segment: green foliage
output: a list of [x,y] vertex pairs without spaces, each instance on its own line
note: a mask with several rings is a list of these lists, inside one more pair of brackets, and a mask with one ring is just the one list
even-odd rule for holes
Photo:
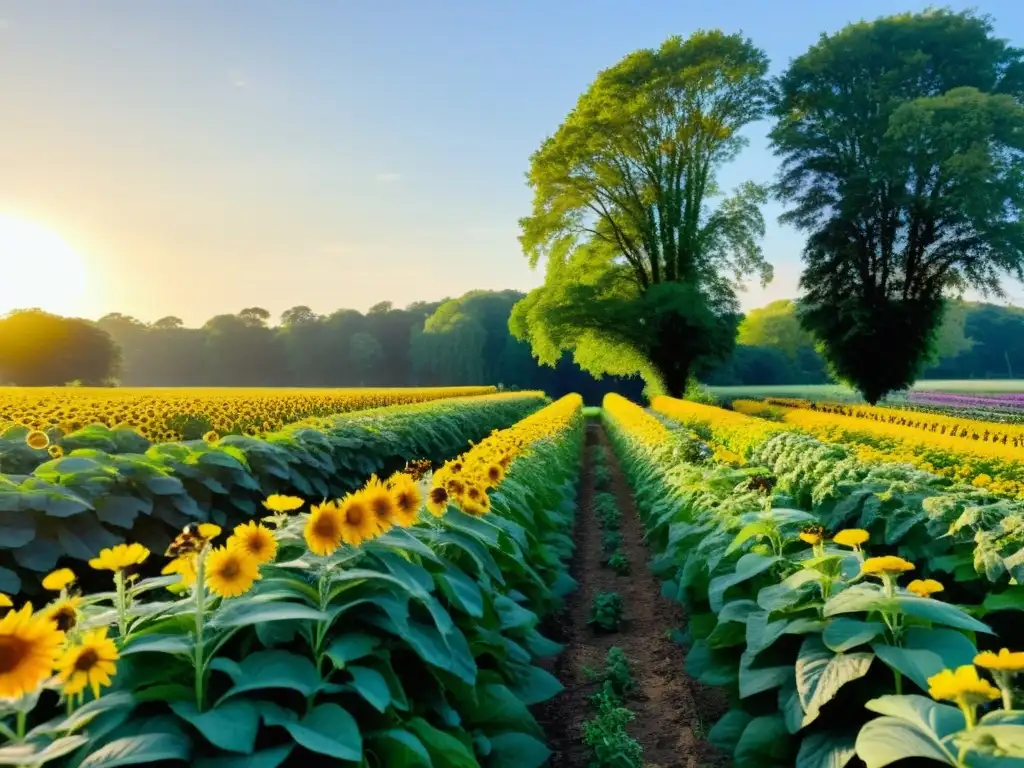
[[630,572],[630,566],[629,561],[625,553],[621,549],[612,553],[606,561],[606,565],[618,575],[628,575]]
[[597,493],[594,498],[594,510],[601,527],[606,530],[618,530],[621,526],[621,511],[615,498],[611,493],[602,491]]
[[76,318],[65,318],[36,309],[16,310],[0,318],[0,383],[27,386],[61,386],[73,380],[92,386],[108,385],[120,374],[122,358],[120,350],[108,334],[94,323]]
[[151,445],[134,431],[93,425],[58,440],[69,453],[56,461],[26,445],[24,428],[9,429],[0,439],[0,463],[6,472],[32,473],[0,477],[0,593],[38,592],[38,580],[59,564],[85,573],[84,563],[102,548],[133,540],[161,552],[176,532],[190,522],[206,520],[232,526],[258,515],[263,494],[284,493],[314,501],[341,497],[361,486],[370,474],[389,474],[416,458],[447,459],[464,450],[467,440],[480,440],[496,428],[505,428],[544,404],[542,398],[530,395],[492,400],[448,400],[354,412],[298,424],[260,438],[232,434],[212,445],[199,441]]
[[612,478],[610,470],[606,464],[602,462],[595,462],[593,466],[593,471],[594,479],[597,489],[606,490],[610,487]]
[[1024,176],[1019,172],[1024,150],[1024,53],[993,37],[990,22],[971,13],[931,10],[852,24],[822,39],[794,61],[779,80],[771,140],[783,164],[776,192],[793,205],[782,218],[807,232],[800,319],[821,343],[822,352],[835,373],[858,388],[870,403],[912,382],[931,353],[941,319],[943,294],[972,288],[999,295],[1002,275],[1024,276]]
[[587,623],[605,632],[614,632],[620,628],[623,618],[623,603],[621,595],[615,592],[600,592],[595,595]]
[[742,127],[763,117],[768,97],[767,58],[748,40],[715,31],[668,39],[659,49],[636,51],[600,74],[556,132],[532,157],[529,181],[535,192],[532,214],[521,221],[521,243],[533,267],[546,258],[546,283],[517,305],[509,324],[514,336],[529,341],[536,357],[549,365],[564,351],[573,350],[576,362],[593,373],[641,374],[650,385],[681,394],[697,361],[720,358],[731,349],[738,318],[733,280],[755,273],[768,280],[771,273],[757,242],[765,230],[759,207],[766,201],[765,189],[747,182],[713,208],[711,201],[721,196],[714,177],[743,147]]
[[752,310],[746,314],[738,329],[737,343],[752,346],[774,347],[791,359],[795,359],[802,348],[813,348],[814,341],[810,334],[801,326],[796,313],[796,304],[793,300],[784,299],[775,301],[761,308]]
[[590,764],[593,768],[643,768],[643,755],[641,745],[627,733],[626,726],[635,719],[634,713],[618,704],[617,698],[606,689],[594,696],[598,711],[593,718],[583,723],[584,743],[592,750],[592,760]]
[[[168,600],[159,590],[174,578],[143,579],[129,586],[131,609],[111,690],[67,716],[48,690],[35,702],[0,702],[0,723],[9,734],[21,719],[13,708],[28,706],[26,741],[0,747],[0,762],[89,766],[176,762],[199,766],[254,766],[348,764],[541,767],[549,757],[542,731],[528,709],[559,693],[559,682],[536,663],[561,651],[537,631],[541,618],[557,608],[573,583],[566,570],[583,433],[582,417],[566,430],[518,457],[493,495],[490,514],[476,519],[452,509],[441,519],[425,518],[416,526],[395,529],[357,548],[344,546],[328,557],[313,557],[305,547],[302,517],[288,517],[277,534],[281,549],[249,592],[226,601],[214,597],[198,633],[194,599]],[[110,624],[110,593],[87,596],[80,621],[83,628]]]
[[602,550],[605,554],[610,556],[620,549],[622,542],[622,535],[620,531],[616,530],[605,530],[602,535]]

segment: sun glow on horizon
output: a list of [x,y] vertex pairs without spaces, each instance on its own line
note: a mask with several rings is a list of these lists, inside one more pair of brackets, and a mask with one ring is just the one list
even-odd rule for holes
[[37,308],[56,314],[68,316],[78,315],[83,311],[87,292],[87,283],[85,265],[80,255],[56,233],[37,223],[6,214],[0,214],[0,317],[15,309]]

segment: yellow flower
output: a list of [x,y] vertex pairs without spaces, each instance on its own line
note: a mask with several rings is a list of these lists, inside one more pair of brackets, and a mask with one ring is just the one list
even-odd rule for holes
[[148,549],[137,543],[129,544],[119,544],[112,548],[103,549],[97,557],[89,560],[90,567],[96,570],[104,570],[119,571],[129,567],[143,563],[148,557],[150,553]]
[[49,445],[49,439],[45,432],[38,430],[32,430],[26,437],[26,443],[32,448],[38,450],[45,450]]
[[867,542],[869,538],[869,534],[866,530],[860,529],[844,529],[835,534],[833,538],[834,543],[844,546],[850,547],[858,551],[862,545]]
[[[304,528],[304,537],[308,547],[314,554],[325,556],[332,554],[341,544],[343,537],[343,520],[342,513],[335,501],[327,501],[322,504],[313,506]],[[368,511],[365,517],[370,520]]]
[[1003,672],[1017,672],[1024,671],[1024,652],[1012,652],[1003,647],[997,654],[991,651],[986,651],[978,654],[974,659],[974,664],[986,669]]
[[216,524],[208,523],[200,523],[198,530],[199,536],[203,539],[207,541],[211,540],[221,534],[222,528]]
[[255,558],[242,550],[225,547],[210,550],[205,563],[205,582],[207,587],[216,594],[226,598],[239,596],[249,591],[256,580],[260,578],[259,565]]
[[197,576],[195,557],[195,553],[190,553],[174,559],[169,562],[160,572],[164,575],[171,575],[176,574],[181,576],[181,584],[188,587],[192,587],[195,584]]
[[302,499],[295,497],[275,494],[270,496],[263,502],[263,506],[270,511],[281,513],[290,512],[301,508],[305,503]]
[[49,574],[43,579],[42,584],[43,588],[50,591],[61,591],[74,582],[76,577],[73,571],[68,568],[62,568],[54,571]]
[[798,537],[806,543],[812,546],[818,545],[822,541],[822,537],[819,534],[812,532],[801,532]]
[[52,459],[56,459],[61,458],[64,454],[63,448],[60,445],[52,444],[47,449],[48,454]]
[[895,556],[870,557],[862,565],[862,573],[866,575],[874,575],[879,576],[883,575],[892,576],[908,571],[914,570],[915,566],[902,558]]
[[975,477],[972,482],[972,485],[980,488],[984,488],[992,484],[993,479],[990,475],[982,473]]
[[234,527],[233,535],[227,541],[227,547],[240,548],[251,556],[260,564],[272,561],[276,555],[278,543],[272,531],[266,527],[251,521]]
[[448,491],[443,487],[437,486],[431,489],[427,497],[426,505],[429,512],[436,517],[442,517],[446,512],[449,501],[449,496]]
[[422,501],[422,496],[418,483],[408,474],[398,473],[389,480],[389,487],[395,511],[394,515],[397,523],[402,526],[411,526],[417,521]]
[[907,589],[911,592],[921,597],[930,597],[932,594],[944,591],[944,586],[938,581],[931,579],[916,579],[907,584]]
[[979,677],[976,668],[972,665],[959,666],[955,671],[947,669],[933,676],[928,678],[929,694],[933,699],[954,701],[962,706],[966,705],[972,707],[984,702],[1000,698],[1000,692],[986,680]]
[[42,614],[33,614],[31,604],[26,603],[19,611],[10,610],[0,621],[0,699],[16,699],[37,689],[50,675],[64,639],[64,633],[59,630],[53,620]]
[[387,488],[376,476],[373,476],[360,493],[363,495],[364,501],[372,513],[380,531],[385,531],[392,527],[394,523],[395,508],[393,499]]
[[494,488],[498,486],[504,478],[505,472],[503,467],[499,464],[496,463],[486,466],[485,473],[490,488]]
[[101,688],[111,685],[111,677],[117,672],[115,663],[119,658],[119,653],[113,640],[107,637],[107,628],[103,627],[86,633],[80,644],[69,647],[64,653],[56,665],[58,677],[63,684],[63,692],[70,697],[82,693],[88,685],[91,689],[94,697],[99,698]]
[[81,597],[67,597],[44,609],[43,613],[56,623],[58,629],[63,632],[67,632],[75,627],[78,621],[78,612],[81,601]]
[[358,546],[362,541],[374,538],[380,531],[376,518],[368,504],[365,495],[361,493],[349,494],[339,504],[339,517],[341,538],[344,542],[353,546]]
[[221,438],[216,431],[207,431],[201,438],[208,444],[214,444]]
[[10,598],[7,594],[0,593],[0,608],[9,608],[13,607],[13,603]]

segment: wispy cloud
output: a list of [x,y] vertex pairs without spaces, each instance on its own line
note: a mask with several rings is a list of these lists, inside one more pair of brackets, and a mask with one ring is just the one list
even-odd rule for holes
[[249,82],[244,72],[240,70],[235,69],[228,72],[228,77],[230,84],[237,88],[246,88],[249,86]]
[[376,181],[381,184],[393,184],[402,180],[404,176],[400,173],[392,172],[384,172],[376,174]]

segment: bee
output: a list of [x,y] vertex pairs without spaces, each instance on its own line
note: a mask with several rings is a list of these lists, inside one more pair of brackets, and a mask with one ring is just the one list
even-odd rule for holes
[[165,557],[177,558],[188,554],[192,554],[200,551],[205,543],[205,539],[201,536],[199,523],[189,523],[183,529],[170,545],[165,553]]

